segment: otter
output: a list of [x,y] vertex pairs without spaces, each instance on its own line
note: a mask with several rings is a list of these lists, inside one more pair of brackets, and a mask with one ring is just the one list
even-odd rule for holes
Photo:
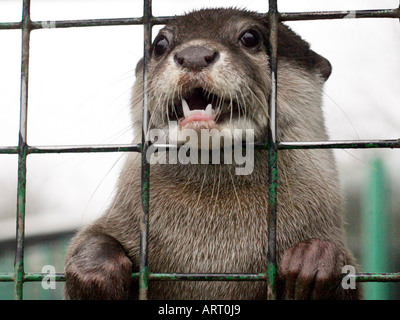
[[[153,42],[148,64],[148,91],[149,127],[168,131],[169,122],[175,121],[178,133],[188,128],[198,133],[202,130],[217,130],[252,129],[255,141],[267,141],[268,101],[271,89],[268,49],[269,26],[267,16],[256,12],[233,8],[225,9],[217,8],[199,10],[175,17],[161,29]],[[267,270],[268,154],[266,150],[254,150],[254,171],[250,174],[235,175],[235,164],[181,164],[150,164],[149,271],[159,273],[261,273]],[[277,227],[278,299],[360,299],[360,289],[343,289],[341,285],[341,267],[356,263],[345,243],[339,183],[333,155],[330,150],[286,150],[278,153]],[[140,153],[129,153],[120,175],[113,202],[99,219],[79,231],[72,240],[65,262],[65,299],[134,299],[138,297],[138,282],[131,279],[131,273],[139,271],[140,220],[142,215],[141,199]],[[322,112],[323,85],[332,72],[329,61],[311,50],[309,44],[287,26],[279,22],[278,52],[277,141],[307,141],[328,139]],[[148,299],[267,299],[267,286],[265,282],[150,281]],[[136,67],[136,81],[133,89],[132,112],[133,129],[139,134],[142,129],[143,88],[143,59]]]

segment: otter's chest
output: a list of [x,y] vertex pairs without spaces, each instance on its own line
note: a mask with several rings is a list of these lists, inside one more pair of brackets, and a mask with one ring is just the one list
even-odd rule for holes
[[267,206],[252,199],[229,197],[218,198],[214,197],[184,194],[177,201],[177,197],[167,197],[163,194],[162,202],[157,202],[157,195],[154,199],[150,217],[149,260],[150,268],[156,272],[203,273],[248,273],[265,271],[267,251]]

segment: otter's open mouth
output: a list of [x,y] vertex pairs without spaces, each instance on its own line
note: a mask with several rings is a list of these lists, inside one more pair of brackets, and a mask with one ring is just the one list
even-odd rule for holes
[[183,97],[172,104],[168,107],[168,112],[169,120],[179,121],[179,125],[183,127],[192,122],[204,122],[212,125],[219,124],[225,121],[228,121],[239,116],[239,108],[236,100],[224,99],[202,88],[195,88],[190,90],[182,96]]

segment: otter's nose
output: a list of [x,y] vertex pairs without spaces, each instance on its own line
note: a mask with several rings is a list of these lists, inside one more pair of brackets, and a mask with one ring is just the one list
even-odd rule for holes
[[218,51],[209,49],[199,46],[192,46],[184,49],[175,54],[174,58],[176,63],[183,68],[185,68],[193,71],[197,71],[203,69],[207,67],[213,63],[218,59]]

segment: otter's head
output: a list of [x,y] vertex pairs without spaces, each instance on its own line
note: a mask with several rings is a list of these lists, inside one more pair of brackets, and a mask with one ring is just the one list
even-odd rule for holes
[[[252,12],[236,9],[204,9],[177,17],[161,29],[153,42],[148,67],[148,106],[150,114],[150,128],[157,128],[167,131],[170,121],[178,123],[178,130],[193,129],[199,132],[202,129],[212,130],[253,129],[257,141],[264,139],[268,120],[268,106],[270,87],[270,73],[268,49],[269,28],[267,16]],[[321,91],[323,82],[329,77],[331,70],[329,62],[311,50],[308,44],[286,26],[280,23],[278,34],[278,76],[278,95],[282,96],[285,101],[278,101],[278,107],[282,104],[282,111],[288,113],[287,117],[283,116],[284,121],[294,121],[297,115],[289,109],[302,107],[296,101],[300,95],[308,96],[303,92],[295,93],[302,88],[295,84],[308,76],[312,89],[308,85],[304,85],[305,90]],[[140,124],[143,98],[142,84],[143,65],[142,60],[138,63],[136,71],[137,79],[134,90],[135,99],[134,122]],[[293,104],[287,102],[293,98]]]

